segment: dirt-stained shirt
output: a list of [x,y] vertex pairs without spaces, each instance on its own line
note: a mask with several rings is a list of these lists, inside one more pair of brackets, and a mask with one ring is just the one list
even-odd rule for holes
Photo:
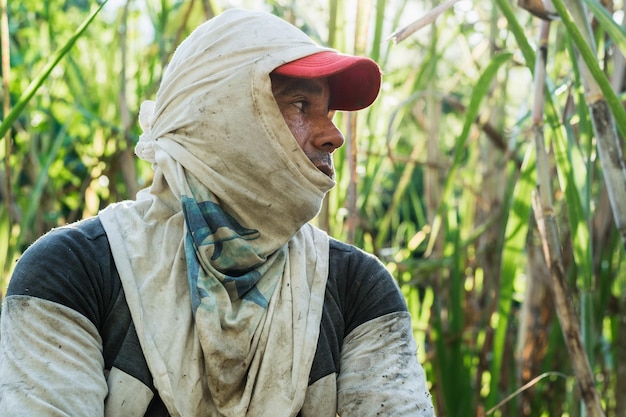
[[[36,242],[22,256],[11,279],[1,316],[0,351],[0,416],[119,416],[132,417],[169,415],[155,387],[134,328],[106,235],[98,219],[94,218],[51,231]],[[417,361],[411,322],[404,300],[394,279],[376,258],[352,246],[331,239],[329,273],[317,347],[309,378],[305,403],[298,415],[303,417],[434,416],[434,410],[421,365]]]

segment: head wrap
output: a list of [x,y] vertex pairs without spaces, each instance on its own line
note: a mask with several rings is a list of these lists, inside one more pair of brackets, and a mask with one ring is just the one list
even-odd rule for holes
[[178,47],[164,75],[155,101],[142,104],[139,120],[144,131],[137,146],[137,155],[152,162],[155,172],[152,185],[139,193],[136,200],[112,205],[98,214],[105,228],[137,333],[157,389],[172,416],[295,416],[302,404],[308,383],[308,375],[316,348],[328,268],[328,237],[307,223],[318,213],[324,195],[335,183],[312,164],[292,136],[272,95],[269,73],[283,64],[324,51],[294,26],[267,13],[230,10],[200,26]]

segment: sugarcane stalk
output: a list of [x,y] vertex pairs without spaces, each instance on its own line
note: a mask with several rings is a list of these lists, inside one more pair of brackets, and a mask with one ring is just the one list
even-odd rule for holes
[[545,97],[544,93],[545,89],[548,39],[550,28],[550,21],[542,20],[540,26],[540,35],[538,53],[535,61],[534,80],[534,90],[532,114],[532,127],[534,142],[536,149],[537,157],[536,159],[538,188],[542,204],[546,209],[552,209],[552,187],[550,177],[549,161],[545,146],[543,131],[543,120],[545,101]]
[[555,306],[565,341],[585,406],[586,415],[590,417],[604,417],[604,412],[601,406],[599,394],[595,386],[590,363],[584,347],[579,319],[577,315],[567,282],[559,238],[558,226],[555,218],[552,197],[552,189],[549,171],[549,161],[543,133],[544,94],[546,77],[547,47],[549,37],[550,21],[542,20],[540,27],[540,39],[534,74],[534,98],[532,118],[533,124],[533,133],[537,156],[537,170],[538,192],[534,193],[532,199],[532,204],[542,242],[544,253],[551,277],[550,281],[555,301]]
[[589,417],[604,417],[605,413],[602,408],[599,394],[595,386],[590,364],[584,348],[579,321],[570,295],[563,265],[557,226],[553,210],[543,206],[540,198],[536,192],[533,196],[533,209],[537,222],[547,263],[550,271],[552,287],[554,295],[556,310],[571,360],[574,372],[585,408],[585,415]]
[[[615,223],[626,248],[626,164],[623,157],[622,143],[617,131],[614,118],[611,111],[624,112],[620,104],[615,102],[615,94],[611,91],[607,91],[608,80],[591,59],[595,59],[595,43],[587,17],[586,9],[580,0],[553,0],[552,2],[563,23],[566,27],[579,52],[576,56],[584,89],[586,103],[589,108],[600,161],[607,189]],[[609,99],[613,102],[610,107],[609,103]],[[624,127],[620,131],[624,134]]]

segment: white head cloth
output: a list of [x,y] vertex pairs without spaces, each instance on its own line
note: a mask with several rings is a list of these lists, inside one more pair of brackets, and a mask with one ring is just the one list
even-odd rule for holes
[[155,101],[142,104],[139,119],[144,132],[136,148],[137,155],[151,162],[155,171],[152,185],[139,193],[136,200],[112,205],[99,214],[105,228],[139,339],[158,392],[172,416],[295,416],[302,405],[316,348],[328,269],[328,237],[306,223],[318,213],[323,197],[335,182],[315,168],[293,138],[272,95],[269,73],[281,64],[324,50],[293,26],[267,13],[230,10],[197,28],[177,49],[166,71]]

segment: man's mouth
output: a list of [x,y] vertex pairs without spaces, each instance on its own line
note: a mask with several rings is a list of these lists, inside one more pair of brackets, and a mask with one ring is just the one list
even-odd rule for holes
[[317,165],[317,168],[323,173],[332,179],[334,179],[334,169],[331,167],[333,166],[323,165]]
[[329,178],[334,179],[335,173],[331,154],[324,154],[319,157],[312,159],[313,164],[317,167],[317,169],[329,177]]

